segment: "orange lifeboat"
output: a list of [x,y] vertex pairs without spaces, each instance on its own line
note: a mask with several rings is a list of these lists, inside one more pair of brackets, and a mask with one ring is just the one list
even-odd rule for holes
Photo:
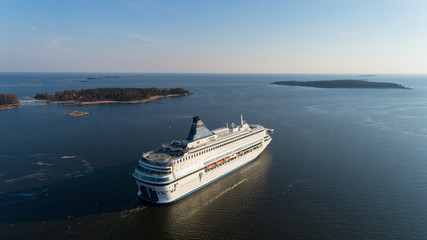
[[208,165],[204,168],[208,169],[212,168],[214,165],[215,164],[211,164],[209,165]]

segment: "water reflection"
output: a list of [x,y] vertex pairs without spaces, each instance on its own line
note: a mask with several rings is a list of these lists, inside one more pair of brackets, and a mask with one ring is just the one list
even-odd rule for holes
[[[258,200],[263,198],[266,193],[265,188],[272,158],[267,149],[253,162],[230,174],[202,189],[175,203],[171,204],[168,208],[165,224],[166,237],[177,239],[189,237],[199,238],[200,237],[227,236],[224,232],[226,225],[236,225],[249,215],[242,213],[250,210],[251,207],[256,206]],[[218,232],[213,230],[219,227],[224,230]],[[235,231],[230,229],[230,235]]]

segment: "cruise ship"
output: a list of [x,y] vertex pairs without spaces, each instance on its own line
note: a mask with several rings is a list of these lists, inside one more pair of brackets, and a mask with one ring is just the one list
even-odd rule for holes
[[162,204],[170,203],[178,200],[207,185],[250,162],[255,159],[268,145],[272,139],[270,135],[274,130],[265,128],[260,125],[250,125],[245,122],[241,115],[240,124],[232,124],[228,126],[210,131],[199,118],[194,116],[190,132],[186,138],[182,140],[174,140],[167,144],[163,144],[155,150],[143,153],[138,165],[132,175],[136,180],[139,198],[153,203]]

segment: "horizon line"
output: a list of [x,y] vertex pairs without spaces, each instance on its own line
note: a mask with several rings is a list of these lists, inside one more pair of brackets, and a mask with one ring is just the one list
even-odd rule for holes
[[396,75],[403,74],[418,75],[416,74],[423,75],[427,73],[401,73],[397,72],[393,73],[342,73],[338,72],[322,73],[309,73],[287,72],[132,72],[134,71],[129,72],[125,72],[93,71],[84,71],[80,72],[76,71],[69,72],[65,71],[0,71],[0,73],[107,73],[112,74],[110,73],[123,74],[248,74],[252,75],[273,74],[316,74],[318,75],[323,74],[332,74],[355,75]]

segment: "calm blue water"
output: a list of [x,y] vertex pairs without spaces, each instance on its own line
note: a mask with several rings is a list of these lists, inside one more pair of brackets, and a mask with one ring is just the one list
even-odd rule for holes
[[[40,92],[102,87],[182,87],[196,93],[187,97],[171,98],[140,104],[116,104],[73,106],[50,104],[28,103],[18,109],[0,111],[0,239],[46,238],[69,239],[140,238],[196,239],[228,237],[238,239],[389,239],[427,239],[427,75],[380,75],[369,77],[354,75],[252,74],[136,74],[86,73],[0,73],[0,93],[15,93],[23,101]],[[197,114],[211,130],[239,120],[241,112],[248,123],[259,123],[275,130],[272,142],[256,161],[174,204],[158,206],[136,201],[136,185],[130,175],[141,153],[173,139],[186,137],[191,124],[191,118]],[[350,89],[324,89],[277,86],[268,83],[284,80],[330,80],[343,78],[393,82],[412,87],[412,90]],[[90,111],[90,116],[71,117],[64,114],[72,110]],[[115,75],[123,77],[87,81],[87,77],[101,77]]]

